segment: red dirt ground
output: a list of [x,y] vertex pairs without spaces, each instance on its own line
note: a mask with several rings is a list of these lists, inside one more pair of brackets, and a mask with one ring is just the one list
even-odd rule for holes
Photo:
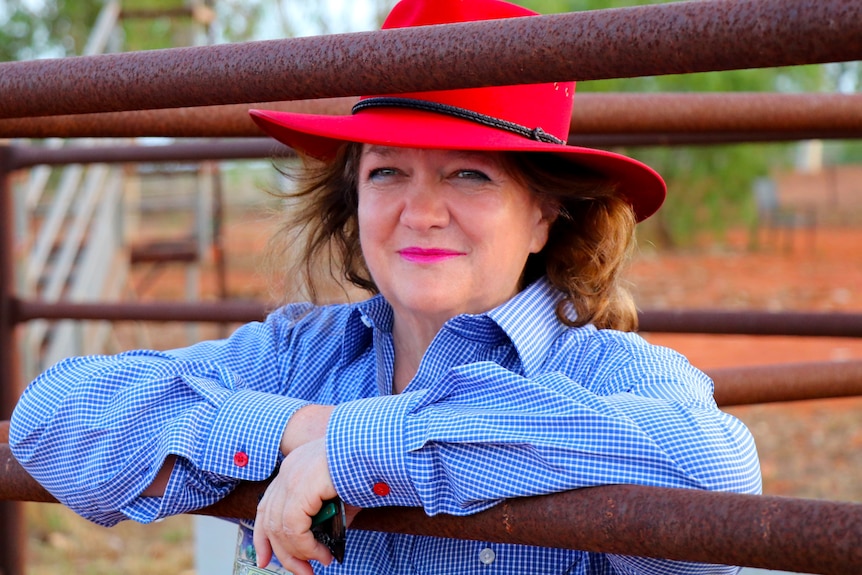
[[[641,252],[631,269],[630,277],[639,307],[643,309],[684,309],[693,308],[782,311],[862,312],[862,229],[819,229],[816,234],[813,248],[806,237],[796,237],[797,245],[791,250],[769,247],[753,252],[746,248],[747,234],[732,233],[724,246],[677,254]],[[752,365],[788,362],[860,359],[862,355],[862,341],[830,338],[703,336],[663,334],[652,336],[650,340],[682,350],[699,367],[707,368],[731,365]]]
[[[676,254],[640,253],[629,274],[635,286],[636,300],[642,309],[716,308],[785,311],[862,312],[862,229],[818,229],[812,247],[807,237],[798,237],[794,250],[771,248],[753,252],[746,249],[747,234],[731,234],[726,246]],[[862,398],[853,398],[730,408],[730,412],[744,420],[755,435],[761,459],[766,494],[828,499],[862,501]],[[652,342],[678,349],[700,368],[819,361],[862,360],[862,339],[822,338],[646,334]]]

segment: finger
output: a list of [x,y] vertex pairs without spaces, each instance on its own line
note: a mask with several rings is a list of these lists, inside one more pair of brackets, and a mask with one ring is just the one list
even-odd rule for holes
[[286,570],[295,575],[314,575],[311,565],[306,561],[299,560],[289,556],[286,560],[280,560],[282,565]]
[[271,562],[273,550],[268,537],[263,528],[258,526],[264,525],[265,521],[266,509],[263,504],[265,500],[262,498],[258,506],[255,521],[255,526],[253,530],[253,545],[255,550],[256,560],[257,567],[265,568]]
[[263,529],[255,528],[253,532],[253,545],[255,550],[257,567],[264,568],[271,562],[273,554],[272,546],[268,538],[264,533]]
[[[285,562],[297,562],[304,565],[310,560],[315,560],[324,565],[328,565],[332,562],[333,558],[327,547],[316,540],[310,532],[288,539],[274,538],[271,541],[275,555],[279,560],[289,571],[294,571]],[[289,546],[284,544],[289,542]]]

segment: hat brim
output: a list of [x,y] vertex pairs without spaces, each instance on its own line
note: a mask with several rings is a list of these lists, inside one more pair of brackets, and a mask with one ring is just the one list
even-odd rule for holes
[[666,185],[660,175],[647,165],[623,155],[603,150],[535,141],[507,131],[489,127],[470,121],[431,112],[404,109],[366,110],[354,115],[334,116],[252,109],[249,113],[256,124],[269,135],[299,152],[321,160],[331,159],[343,143],[350,142],[399,147],[488,151],[538,152],[559,155],[605,176],[615,185],[617,190],[632,206],[638,221],[642,221],[657,211],[666,197]]

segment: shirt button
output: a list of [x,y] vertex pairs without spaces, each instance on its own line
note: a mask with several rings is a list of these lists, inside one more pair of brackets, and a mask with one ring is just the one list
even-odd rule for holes
[[235,465],[239,467],[244,467],[248,464],[249,460],[248,456],[245,452],[239,451],[234,454],[233,459]]
[[374,484],[372,489],[375,494],[382,497],[387,496],[390,492],[390,487],[384,482],[378,482]]
[[479,557],[480,562],[486,565],[492,564],[495,560],[496,556],[494,551],[489,548],[485,548],[480,552]]

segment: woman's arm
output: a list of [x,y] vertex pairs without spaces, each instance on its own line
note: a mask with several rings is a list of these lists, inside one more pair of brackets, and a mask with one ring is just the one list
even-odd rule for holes
[[[486,508],[503,498],[534,495],[605,484],[623,483],[755,493],[760,491],[759,465],[751,436],[738,420],[718,410],[713,403],[647,396],[640,389],[600,396],[560,373],[550,373],[532,380],[514,374],[496,365],[485,363],[456,368],[450,373],[443,389],[425,390],[394,397],[366,399],[341,405],[334,410],[327,442],[329,463],[338,493],[349,503],[362,507],[386,505],[421,505],[428,513],[469,514]],[[382,497],[373,488],[377,483],[386,482],[388,493]]]
[[[325,435],[326,428],[333,406],[328,405],[310,404],[300,408],[289,419],[280,440],[280,451],[282,455],[287,455],[302,445],[309,442],[322,439]],[[176,461],[176,455],[168,455],[152,483],[140,494],[144,497],[163,497]]]
[[283,432],[295,411],[307,404],[315,385],[313,373],[293,387],[288,386],[289,342],[294,321],[279,311],[264,323],[244,325],[231,338],[167,352],[140,351],[121,354],[67,359],[43,373],[26,389],[11,419],[10,440],[14,455],[31,474],[64,503],[94,522],[109,525],[129,517],[143,522],[209,505],[222,497],[240,480],[258,480],[268,478],[279,460]]

